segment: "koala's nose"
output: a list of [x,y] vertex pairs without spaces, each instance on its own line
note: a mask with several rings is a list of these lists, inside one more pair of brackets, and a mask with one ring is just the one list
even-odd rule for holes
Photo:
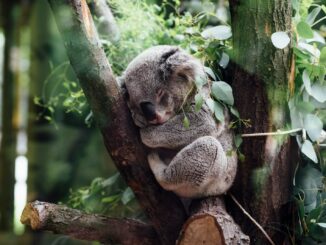
[[142,102],[141,104],[140,102],[140,107],[146,120],[151,121],[155,119],[156,118],[156,114],[155,107],[151,102]]

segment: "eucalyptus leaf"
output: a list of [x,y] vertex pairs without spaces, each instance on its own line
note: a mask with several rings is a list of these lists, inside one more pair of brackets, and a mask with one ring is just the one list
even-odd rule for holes
[[211,68],[210,67],[206,67],[205,65],[204,69],[207,74],[214,80],[216,80],[217,79],[215,74]]
[[230,60],[229,55],[223,52],[222,55],[221,60],[220,58],[219,64],[222,68],[226,68]]
[[195,80],[195,84],[198,90],[200,90],[203,86],[204,85],[205,85],[207,81],[203,77],[199,76],[196,76]]
[[323,228],[326,228],[326,223],[318,223],[316,224]]
[[204,102],[202,94],[196,94],[195,97],[195,111],[198,112],[201,108]]
[[187,130],[190,126],[190,122],[188,118],[188,117],[185,116],[183,120],[183,125]]
[[312,93],[311,85],[311,81],[308,73],[306,69],[303,71],[302,78],[304,85],[305,88],[309,95],[310,94]]
[[303,42],[299,42],[298,44],[298,48],[301,50],[306,51],[313,55],[314,57],[319,58],[320,56],[320,52],[318,48],[314,47],[314,46]]
[[317,163],[318,161],[317,156],[312,144],[309,140],[304,140],[306,141],[302,144],[301,151],[301,152],[314,162]]
[[315,8],[308,14],[308,15],[306,19],[306,23],[310,25],[312,25],[314,22],[316,18],[320,12],[321,11],[321,7],[319,6]]
[[326,101],[326,85],[323,85],[319,83],[315,83],[311,88],[311,93],[310,95],[314,97],[318,102],[323,103]]
[[224,120],[224,109],[223,105],[222,105],[218,102],[214,101],[214,114],[217,120],[221,122],[225,121]]
[[212,93],[214,97],[215,98],[224,102],[229,105],[233,105],[234,104],[234,100],[232,92],[232,89],[229,84],[226,83],[222,81],[218,81],[220,82],[213,82],[212,87]]
[[210,98],[208,98],[205,102],[209,108],[212,113],[214,113],[214,100]]
[[129,186],[128,188],[126,188],[122,194],[121,200],[124,205],[128,204],[133,198],[134,200],[134,196],[135,197],[133,192]]
[[306,101],[299,101],[296,106],[299,111],[304,114],[311,113],[316,109],[314,105],[310,102]]
[[300,21],[297,25],[297,31],[300,36],[307,39],[309,38],[313,38],[313,32],[310,26],[310,25],[303,21]]
[[242,137],[240,136],[242,135],[236,135],[235,138],[235,144],[236,148],[239,148],[243,141]]
[[285,32],[276,32],[271,35],[271,40],[273,44],[276,48],[282,49],[286,47],[290,42],[290,39],[287,33]]
[[213,39],[224,40],[229,39],[232,35],[231,28],[228,26],[224,25],[221,25],[209,28],[208,28],[201,33],[202,37],[206,39]]
[[318,33],[317,31],[313,31],[313,38],[307,39],[305,40],[309,43],[314,42],[318,42],[324,44],[325,44],[325,40],[323,36]]
[[230,110],[233,115],[238,118],[240,118],[240,114],[239,114],[238,110],[233,107],[231,107]]
[[304,205],[306,209],[306,211],[310,211],[316,208],[318,191],[322,188],[322,183],[323,175],[318,169],[314,168],[312,164],[308,164],[304,167],[300,167],[297,172],[296,177],[296,187],[300,189],[304,192]]
[[308,135],[312,141],[317,141],[320,136],[323,128],[323,124],[321,120],[315,115],[311,114],[306,114],[304,118],[304,127],[307,131]]
[[321,49],[321,53],[319,59],[320,64],[326,65],[326,46]]

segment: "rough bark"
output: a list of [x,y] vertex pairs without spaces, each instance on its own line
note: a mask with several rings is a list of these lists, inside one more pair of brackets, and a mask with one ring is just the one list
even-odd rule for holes
[[138,131],[132,122],[130,114],[124,99],[123,93],[116,82],[107,59],[101,46],[90,14],[87,5],[84,0],[49,0],[50,5],[53,10],[58,27],[63,37],[71,64],[78,78],[91,107],[95,118],[103,135],[104,142],[118,169],[128,185],[132,188],[139,202],[159,236],[162,244],[174,244],[186,216],[183,206],[177,197],[173,194],[163,190],[157,183],[147,164],[146,152],[139,138]]
[[[280,50],[273,47],[270,37],[274,31],[291,31],[291,2],[278,0],[234,0],[230,1],[233,35],[233,62],[230,74],[235,97],[235,103],[242,118],[251,120],[252,128],[243,129],[244,133],[265,132],[274,131],[284,127],[288,117],[287,103],[288,89],[288,76],[290,69],[290,60],[291,56],[288,48]],[[294,163],[296,154],[292,152],[294,143],[287,137],[271,137],[244,138],[242,150],[246,158],[244,162],[239,164],[238,173],[233,191],[248,212],[266,229],[276,244],[282,244],[285,235],[284,223],[287,214],[282,212],[282,208],[290,200]],[[234,212],[236,221],[240,224],[246,234],[250,234],[253,244],[267,244],[266,240],[248,219],[244,218],[242,212]],[[232,210],[238,210],[235,206]]]
[[177,244],[182,245],[204,244],[207,245],[236,245],[240,244],[243,245],[250,244],[249,237],[243,234],[239,226],[234,221],[232,217],[227,213],[224,202],[223,197],[218,197],[216,196],[194,201],[190,207],[191,213],[191,217],[186,221],[180,234],[180,237]]
[[24,224],[30,225],[33,230],[49,230],[61,234],[67,235],[79,239],[92,241],[95,240],[105,244],[114,244],[118,243],[124,245],[132,245],[136,244],[149,245],[156,245],[158,239],[152,226],[143,223],[132,219],[124,219],[110,218],[105,216],[93,214],[87,214],[75,209],[67,208],[65,206],[36,201],[26,205],[26,206],[21,217],[21,222]]

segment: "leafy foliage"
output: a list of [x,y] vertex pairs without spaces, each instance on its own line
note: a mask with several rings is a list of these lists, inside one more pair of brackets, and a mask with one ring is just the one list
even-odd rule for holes
[[97,178],[92,181],[91,185],[87,187],[81,188],[75,191],[71,191],[68,203],[69,207],[80,209],[90,213],[96,213],[107,214],[111,216],[118,217],[125,217],[127,216],[132,217],[143,218],[140,209],[135,200],[134,195],[131,189],[125,185],[120,176],[118,172],[116,174],[106,179]]
[[[297,137],[297,141],[300,147],[302,154],[302,162],[298,167],[294,182],[295,183],[294,196],[298,209],[299,225],[296,231],[296,238],[304,244],[315,244],[315,242],[321,242],[326,240],[326,231],[325,227],[326,217],[326,163],[325,144],[321,143],[325,140],[325,131],[322,129],[326,122],[325,112],[326,106],[326,86],[325,77],[326,73],[325,52],[326,47],[324,38],[315,28],[325,17],[326,9],[324,5],[319,5],[311,1],[293,1],[294,15],[293,19],[294,31],[294,37],[292,41],[295,64],[295,76],[293,81],[289,81],[291,90],[289,105],[292,128],[303,128],[303,135]],[[284,39],[273,40],[273,35],[281,35],[275,32],[272,36],[272,41],[275,47],[280,48],[286,47],[284,40],[286,34],[282,34]]]

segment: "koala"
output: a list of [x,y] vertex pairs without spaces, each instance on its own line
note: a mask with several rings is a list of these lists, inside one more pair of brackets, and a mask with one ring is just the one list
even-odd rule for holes
[[[149,148],[148,159],[149,165],[159,184],[165,189],[174,192],[181,197],[190,198],[197,198],[225,193],[231,186],[236,175],[237,163],[237,157],[235,152],[233,132],[228,128],[229,115],[225,109],[225,122],[216,122],[212,113],[207,106],[203,105],[199,112],[195,112],[195,79],[199,77],[207,79],[202,63],[178,47],[165,45],[150,48],[139,55],[130,63],[121,78],[127,91],[127,102],[131,112],[134,123],[140,128],[141,141]],[[209,95],[209,83],[202,88],[207,99]],[[189,120],[190,124],[187,128],[182,125],[185,114]]]

